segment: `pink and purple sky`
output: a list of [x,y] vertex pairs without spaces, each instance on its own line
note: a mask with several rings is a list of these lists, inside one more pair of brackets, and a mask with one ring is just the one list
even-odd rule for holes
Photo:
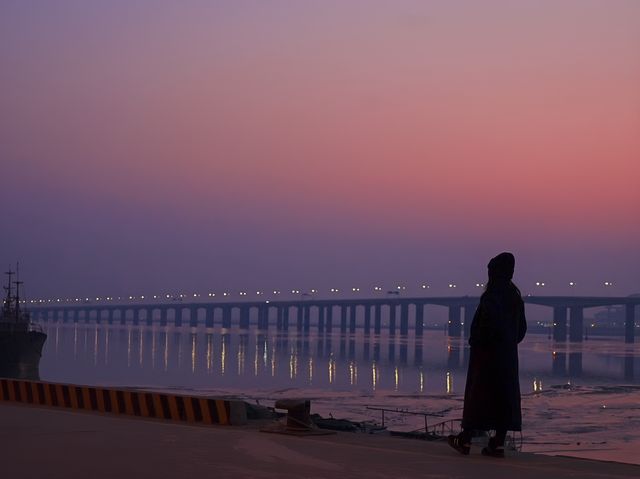
[[[352,287],[431,284],[435,295],[456,281],[459,294],[473,294],[475,282],[484,281],[487,259],[505,249],[517,254],[516,281],[525,293],[626,294],[640,292],[640,4],[637,0],[499,1],[69,1],[4,0],[0,5],[0,160],[2,165],[0,266],[20,260],[30,296],[116,295],[157,292]],[[536,290],[534,281],[546,281],[545,291]]]

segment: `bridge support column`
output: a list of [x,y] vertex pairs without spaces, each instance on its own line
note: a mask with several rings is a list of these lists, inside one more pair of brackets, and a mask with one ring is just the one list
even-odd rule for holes
[[627,304],[625,307],[625,343],[633,343],[635,340],[635,304]]
[[228,329],[232,328],[231,327],[232,313],[232,308],[231,308],[227,306],[222,308],[222,324],[223,328]]
[[301,331],[303,328],[303,317],[304,313],[302,304],[301,306],[299,303],[296,307],[296,327],[297,331]]
[[356,327],[356,321],[357,305],[353,304],[349,306],[350,312],[349,331],[351,334],[355,333]]
[[139,323],[140,310],[136,308],[136,309],[133,310],[133,324],[137,326]]
[[415,319],[415,337],[422,337],[424,328],[424,314],[425,304],[416,304]]
[[321,305],[318,309],[318,332],[324,332],[325,327],[326,307],[327,306]]
[[167,326],[167,320],[168,312],[167,308],[162,308],[160,311],[160,325],[163,326]]
[[583,307],[575,306],[570,307],[570,341],[579,342],[583,341],[584,330]]
[[569,374],[572,379],[578,378],[582,376],[582,352],[570,352],[568,359],[568,368]]
[[400,335],[407,335],[408,333],[409,312],[408,303],[402,303],[400,309]]
[[396,304],[392,303],[389,310],[390,314],[389,321],[389,332],[390,336],[395,336],[396,332]]
[[244,306],[240,308],[240,323],[239,325],[240,329],[249,329],[250,315],[250,308],[245,306]]
[[333,305],[328,305],[330,306],[327,306],[326,316],[326,320],[325,329],[327,333],[331,333],[332,331],[333,319]]
[[552,374],[555,376],[564,376],[567,374],[566,359],[566,353],[558,351],[553,351],[552,356]]
[[553,339],[556,341],[566,341],[567,337],[567,306],[555,306],[553,309]]
[[365,304],[364,307],[364,331],[366,335],[370,334],[371,318],[371,305],[369,304]]
[[215,309],[214,307],[210,307],[206,309],[205,323],[205,327],[209,328],[213,328],[214,326]]
[[448,336],[459,337],[461,336],[461,306],[450,305],[448,313]]
[[146,324],[147,326],[151,326],[153,323],[153,309],[151,308],[149,308],[145,311],[147,311],[146,316]]
[[190,311],[190,319],[189,323],[190,327],[197,327],[198,325],[198,309],[196,308],[191,308]]
[[260,306],[258,309],[258,328],[261,332],[262,331],[268,330],[268,322],[269,310],[268,306]]
[[376,304],[374,308],[374,333],[379,335],[381,332],[381,306],[380,304]]
[[[120,324],[122,325],[126,324],[126,316],[127,310],[125,309],[126,310],[122,310],[122,313],[120,319]],[[96,319],[96,320],[99,325],[100,319],[99,314],[98,316],[97,314]]]
[[182,307],[177,307],[175,308],[174,309],[175,313],[175,317],[174,322],[175,326],[178,327],[182,326],[183,316],[183,312]]
[[464,334],[465,338],[469,338],[471,325],[475,314],[476,307],[466,304],[464,307]]
[[310,320],[311,306],[309,305],[304,305],[303,308],[303,319],[304,317],[303,328],[304,332],[309,332],[310,328]]
[[347,312],[348,306],[344,305],[340,305],[341,316],[340,331],[342,333],[346,333],[347,329]]
[[63,316],[63,323],[67,323],[69,319],[69,317],[68,310],[64,309],[62,312]]

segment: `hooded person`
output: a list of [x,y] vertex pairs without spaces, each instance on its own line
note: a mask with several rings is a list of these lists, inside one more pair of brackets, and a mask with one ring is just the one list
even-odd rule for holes
[[484,455],[504,457],[504,441],[508,430],[521,431],[521,400],[519,384],[518,345],[524,338],[527,328],[524,310],[524,303],[519,290],[512,281],[515,264],[515,259],[512,253],[504,252],[489,260],[488,269],[488,282],[475,313],[470,329],[470,356],[466,382],[462,426],[463,432],[456,436],[448,436],[449,444],[463,454],[469,454],[473,430],[495,430],[496,434],[482,451]]

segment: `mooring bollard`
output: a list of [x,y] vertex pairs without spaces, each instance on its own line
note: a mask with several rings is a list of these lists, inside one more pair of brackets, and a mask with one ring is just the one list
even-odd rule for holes
[[315,427],[310,418],[310,400],[300,399],[283,399],[275,402],[275,409],[287,409],[287,419],[286,426],[288,430],[295,431],[299,430],[302,431],[310,430]]
[[323,430],[318,428],[311,419],[310,414],[310,400],[304,399],[284,399],[276,401],[274,405],[275,409],[283,409],[287,410],[286,423],[283,424],[279,422],[263,427],[260,431],[265,432],[304,436],[307,435],[318,435],[335,434],[334,431]]

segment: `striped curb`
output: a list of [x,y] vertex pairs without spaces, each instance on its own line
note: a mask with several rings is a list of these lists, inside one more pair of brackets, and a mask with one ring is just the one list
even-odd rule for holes
[[245,402],[201,397],[123,389],[119,389],[25,380],[7,379],[0,378],[0,402],[16,402],[77,410],[90,411],[142,417],[164,419],[183,422],[205,424],[236,425],[246,424],[247,419]]

